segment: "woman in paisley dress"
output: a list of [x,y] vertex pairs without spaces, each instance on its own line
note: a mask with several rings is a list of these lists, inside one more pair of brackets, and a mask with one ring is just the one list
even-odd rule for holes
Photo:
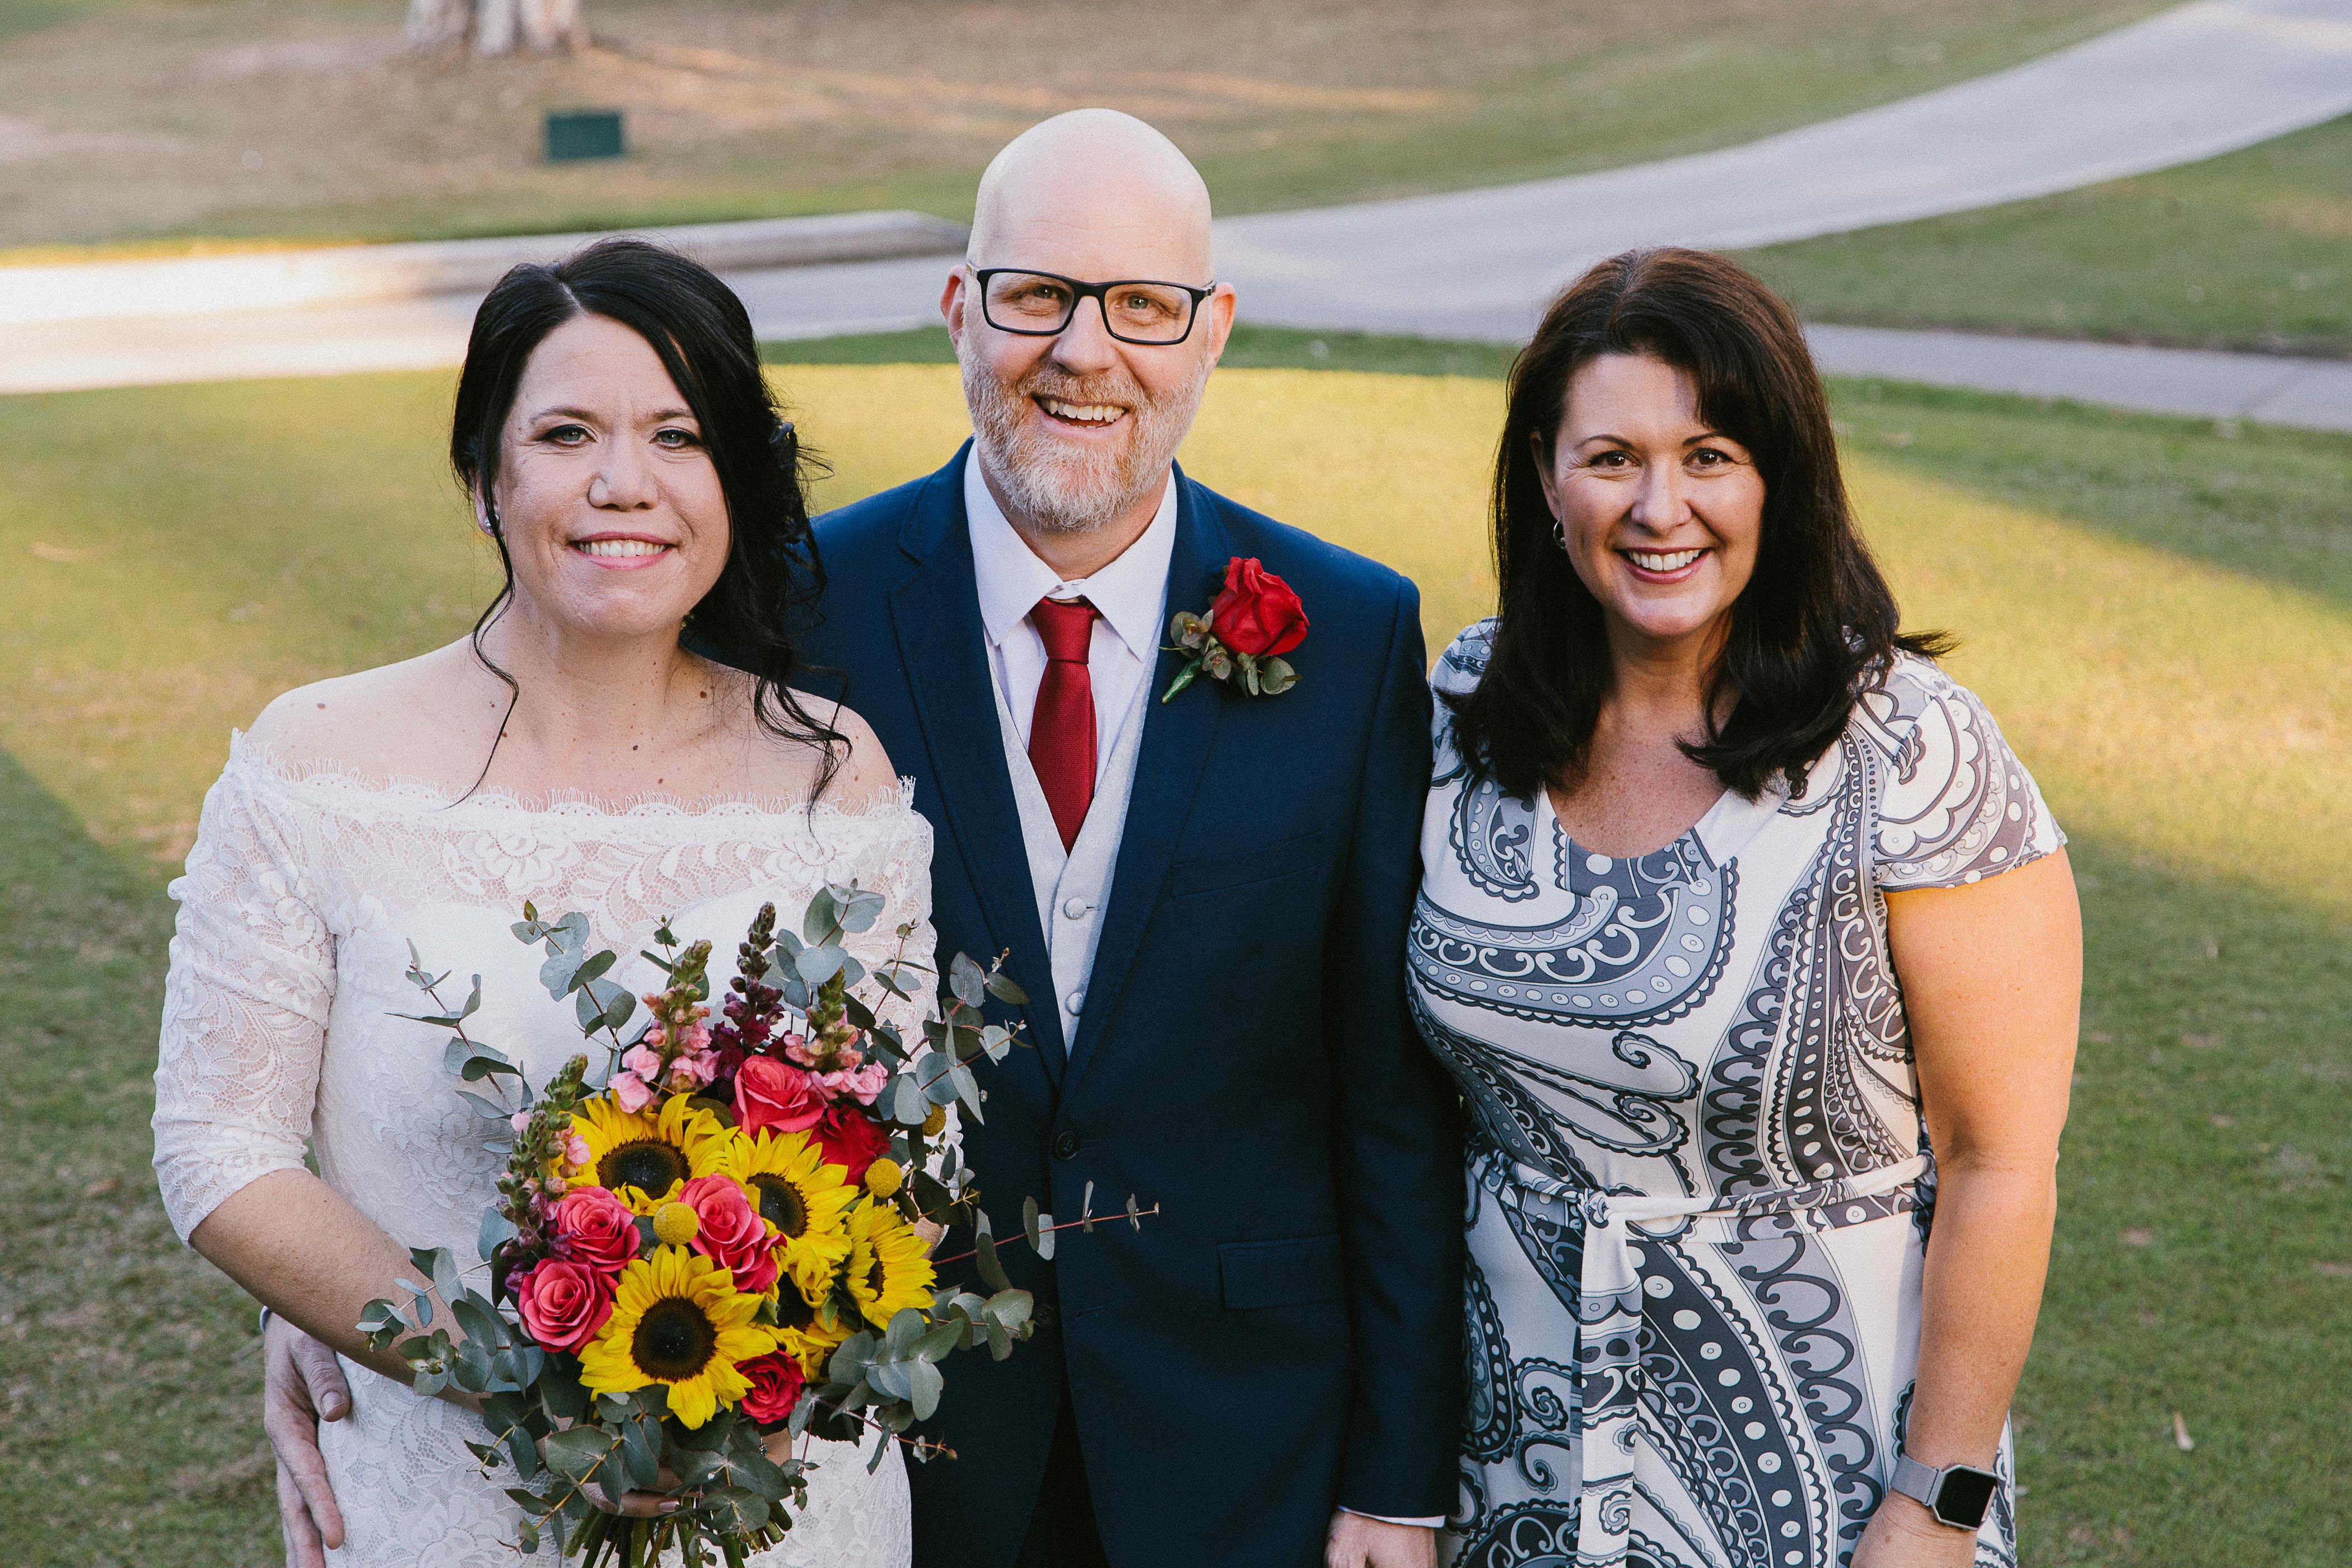
[[1493,498],[1501,613],[1461,635],[1438,664],[1437,773],[1427,809],[1409,981],[1418,1018],[1470,1107],[1466,1339],[1472,1397],[1446,1560],[1467,1568],[1637,1563],[1652,1568],[1942,1568],[2014,1563],[2008,1406],[2032,1337],[2046,1264],[2079,995],[2079,919],[2061,833],[1984,706],[1935,665],[1936,639],[1898,636],[1895,605],[1850,521],[1823,395],[1794,319],[1755,279],[1717,257],[1660,249],[1603,262],[1561,295],[1515,367]]
[[[682,940],[711,939],[713,988],[724,992],[743,931],[764,900],[795,910],[822,886],[856,881],[888,901],[860,958],[879,962],[905,922],[928,953],[929,836],[869,730],[845,710],[819,716],[793,692],[785,610],[813,585],[814,558],[793,438],[772,403],[743,308],[712,274],[687,259],[643,244],[607,241],[556,267],[517,268],[480,307],[457,394],[451,454],[507,582],[471,637],[417,658],[289,691],[233,742],[181,880],[157,1076],[156,1163],[166,1205],[180,1234],[276,1314],[341,1352],[350,1407],[319,1434],[333,1496],[287,1508],[289,1554],[368,1567],[508,1568],[521,1514],[464,1447],[481,1429],[462,1394],[418,1397],[395,1358],[369,1351],[353,1327],[367,1300],[394,1296],[412,1247],[451,1246],[465,1268],[501,1163],[441,1066],[443,1032],[394,1016],[425,1011],[405,978],[412,942],[426,970],[481,973],[481,1006],[468,1025],[542,1083],[583,1042],[536,981],[540,955],[508,933],[523,903],[588,915],[597,944],[636,955],[667,917]],[[808,1511],[761,1563],[903,1568],[911,1539],[903,1469],[818,1444]],[[633,959],[613,974],[644,992],[660,976]],[[645,1513],[656,1500],[633,1494],[605,1506]],[[682,631],[725,664],[682,647]],[[904,1026],[928,1004],[895,1007]]]

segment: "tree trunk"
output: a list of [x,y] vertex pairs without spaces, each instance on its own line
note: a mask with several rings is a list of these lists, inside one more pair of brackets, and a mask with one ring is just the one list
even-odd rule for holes
[[404,37],[412,48],[425,50],[469,38],[475,54],[489,58],[511,54],[519,45],[541,53],[585,47],[589,40],[579,0],[410,0]]

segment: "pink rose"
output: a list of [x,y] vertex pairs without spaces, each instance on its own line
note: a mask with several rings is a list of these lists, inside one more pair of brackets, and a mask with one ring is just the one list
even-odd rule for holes
[[634,1213],[612,1193],[602,1186],[585,1185],[568,1191],[553,1206],[554,1246],[558,1255],[615,1275],[637,1256],[641,1240]]
[[715,1174],[686,1182],[677,1199],[695,1209],[700,1223],[691,1245],[693,1249],[732,1271],[738,1290],[752,1295],[763,1295],[778,1279],[778,1265],[765,1223],[746,1198],[740,1186],[730,1177]]
[[788,1421],[798,1402],[804,1384],[804,1376],[796,1358],[787,1352],[775,1352],[738,1363],[738,1370],[751,1384],[740,1402],[741,1410],[753,1420],[766,1425]]
[[736,1077],[735,1105],[739,1127],[747,1133],[761,1131],[789,1132],[803,1131],[815,1124],[825,1110],[823,1098],[814,1090],[807,1074],[770,1058],[754,1058],[745,1061]]
[[646,1080],[634,1072],[624,1071],[614,1074],[608,1087],[615,1100],[625,1111],[635,1113],[643,1110],[654,1099],[654,1090]]
[[510,1281],[527,1330],[543,1350],[574,1351],[593,1336],[610,1318],[614,1308],[612,1284],[601,1272],[583,1264],[560,1258],[547,1258]]

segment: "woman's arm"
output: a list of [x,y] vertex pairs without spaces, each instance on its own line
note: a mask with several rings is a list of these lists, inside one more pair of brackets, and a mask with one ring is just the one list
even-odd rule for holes
[[[190,1233],[190,1245],[271,1310],[340,1353],[405,1384],[412,1373],[396,1354],[369,1349],[356,1327],[368,1300],[391,1298],[405,1308],[410,1295],[394,1282],[404,1279],[428,1285],[402,1247],[335,1191],[306,1170],[278,1170],[256,1178],[224,1200]],[[464,1334],[436,1293],[433,1328],[446,1328],[454,1342]],[[478,1401],[452,1385],[444,1396],[473,1407]]]
[[[1920,1352],[1905,1450],[1925,1464],[1991,1467],[2039,1311],[2055,1209],[2055,1163],[2069,1096],[2078,1025],[2082,963],[2080,913],[2070,867],[2063,851],[1964,887],[1889,891],[1889,943],[1909,1023],[1925,1119],[1937,1163],[1937,1208],[1925,1261]],[[1855,1568],[1971,1563],[1971,1537],[1935,1521],[1921,1504],[1890,1491],[1855,1556]]]

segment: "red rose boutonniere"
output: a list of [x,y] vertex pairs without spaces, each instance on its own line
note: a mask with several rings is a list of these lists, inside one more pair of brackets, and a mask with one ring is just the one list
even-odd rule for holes
[[1213,679],[1239,687],[1252,696],[1280,694],[1297,682],[1297,671],[1281,657],[1298,647],[1309,626],[1298,596],[1280,577],[1265,571],[1258,559],[1235,557],[1228,562],[1224,584],[1205,616],[1181,611],[1171,621],[1172,651],[1187,655],[1187,660],[1160,700],[1166,702],[1204,672]]

